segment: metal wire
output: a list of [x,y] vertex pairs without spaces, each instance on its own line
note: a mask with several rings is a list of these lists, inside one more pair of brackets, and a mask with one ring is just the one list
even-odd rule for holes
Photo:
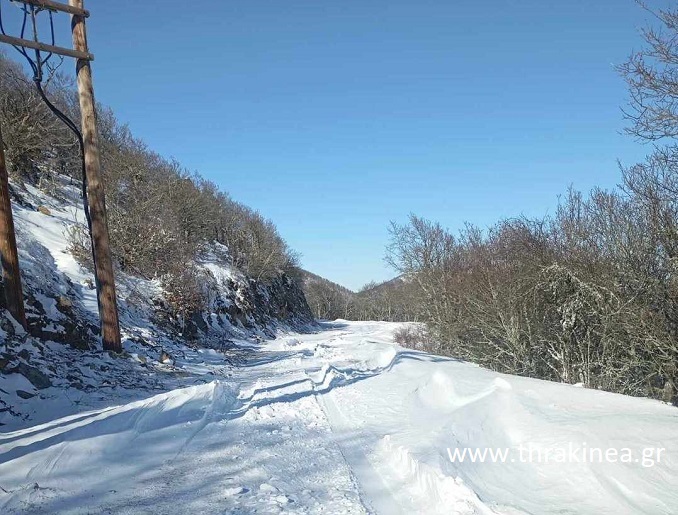
[[[81,159],[82,191],[83,205],[90,236],[93,232],[87,193],[87,183],[84,140],[81,132],[73,121],[50,101],[43,89],[43,67],[49,67],[49,60],[55,55],[50,52],[45,58],[41,57],[40,50],[35,49],[35,59],[31,58],[24,47],[12,45],[27,61],[33,73],[33,81],[40,96],[51,112],[69,128],[76,136],[79,147]],[[20,8],[23,12],[23,16],[20,35],[21,39],[25,39],[25,33],[30,17],[34,41],[39,42],[38,35],[37,14],[43,9],[32,5],[22,4]],[[51,45],[55,45],[55,31],[52,11],[48,10],[49,17]],[[0,31],[3,35],[7,35],[4,29],[2,7],[4,1],[0,0]],[[96,268],[96,257],[94,251],[94,246],[92,243],[92,256],[93,262]]]

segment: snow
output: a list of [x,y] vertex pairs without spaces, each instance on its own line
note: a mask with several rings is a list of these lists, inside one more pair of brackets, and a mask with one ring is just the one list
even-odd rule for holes
[[[61,185],[60,191],[72,199],[73,203],[60,202],[30,184],[26,184],[27,196],[34,205],[48,207],[50,214],[47,215],[39,211],[13,204],[14,217],[22,271],[40,276],[53,276],[53,270],[63,273],[75,284],[82,285],[87,281],[93,277],[78,264],[76,260],[68,250],[67,229],[76,222],[84,223],[85,217],[79,198],[79,191],[75,186]],[[94,317],[98,317],[98,308],[95,290],[81,286],[79,300],[88,312]],[[51,311],[54,317],[59,318],[53,301],[49,304],[44,306],[46,310]],[[65,294],[54,280],[54,287],[50,293]],[[56,177],[64,181],[63,176]]]
[[[50,407],[44,423],[0,433],[0,512],[5,513],[403,513],[671,514],[678,512],[678,410],[663,403],[496,373],[471,364],[399,347],[392,343],[397,323],[335,321],[314,334],[280,333],[277,339],[239,347],[235,355],[200,348],[177,359],[179,375],[162,385],[167,390],[155,395],[139,389],[138,399],[117,398],[115,390],[108,393],[106,406],[83,410],[63,417],[60,406]],[[589,448],[627,448],[638,460],[644,448],[664,448],[663,455],[654,465],[605,461],[525,462],[513,458],[504,462],[452,461],[450,453],[461,448],[516,448],[522,445],[537,450],[585,445]],[[32,391],[30,385],[18,384],[13,387]],[[10,375],[5,381],[21,381]]]
[[[272,335],[276,328],[301,327],[311,320],[302,316],[281,321],[261,310],[258,318],[250,280],[229,262],[227,247],[214,243],[208,246],[200,261],[210,293],[205,328],[186,336],[184,321],[172,316],[160,278],[143,278],[116,270],[116,287],[124,353],[116,356],[101,352],[97,336],[99,321],[93,273],[78,263],[69,250],[69,235],[77,223],[85,221],[79,189],[69,178],[58,174],[49,174],[39,189],[29,184],[14,185],[17,193],[13,208],[27,316],[31,329],[28,335],[4,310],[0,309],[0,427],[5,431],[41,423],[84,410],[98,409],[116,403],[133,402],[159,392],[184,386],[186,376],[201,383],[228,376],[232,367],[230,360],[206,347],[228,348],[233,346],[232,340],[239,340],[241,348],[249,344],[247,339]],[[19,369],[20,374],[38,379],[37,388],[21,388],[6,377]],[[162,352],[170,354],[169,362],[159,363]],[[187,338],[200,338],[199,348]]]

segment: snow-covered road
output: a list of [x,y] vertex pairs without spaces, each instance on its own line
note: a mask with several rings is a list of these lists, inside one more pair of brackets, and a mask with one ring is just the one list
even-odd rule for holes
[[[622,514],[629,513],[678,514],[678,409],[657,402],[494,373],[469,364],[393,346],[392,335],[398,324],[337,321],[315,334],[286,335],[245,352],[231,375],[207,382],[211,367],[223,369],[223,362],[209,350],[184,365],[187,384],[201,379],[201,383],[122,405],[73,415],[30,428],[0,434],[0,513],[9,513],[443,513]],[[546,457],[542,452],[574,445],[584,449],[628,449],[628,460],[583,460],[581,451],[560,461],[558,451]],[[450,452],[460,449],[510,448],[504,462],[452,461]],[[647,449],[663,449],[660,455],[642,456]],[[520,445],[531,449],[528,457],[517,453]]]

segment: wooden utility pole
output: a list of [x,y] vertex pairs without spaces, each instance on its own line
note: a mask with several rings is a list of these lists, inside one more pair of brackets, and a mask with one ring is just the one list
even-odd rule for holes
[[9,192],[8,174],[4,151],[4,144],[0,127],[0,255],[2,267],[2,273],[6,305],[9,312],[23,328],[27,329],[17,249],[14,225]]
[[[89,59],[79,58],[76,65],[77,81],[82,122],[81,128],[84,144],[85,176],[87,183],[87,196],[89,207],[93,251],[103,346],[105,350],[122,351],[117,305],[113,264],[111,253],[103,185],[101,178],[101,170],[98,133],[96,126],[96,117],[91,68]],[[71,24],[74,50],[89,55],[86,35],[85,16],[73,13]],[[69,0],[70,6],[79,12],[84,11],[83,0]]]

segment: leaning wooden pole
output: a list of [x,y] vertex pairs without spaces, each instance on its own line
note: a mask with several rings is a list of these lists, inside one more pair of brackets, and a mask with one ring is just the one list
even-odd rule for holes
[[8,174],[4,151],[4,145],[0,127],[0,255],[2,267],[2,273],[6,305],[9,312],[22,327],[27,329],[17,249],[14,225],[9,192]]
[[[114,274],[107,220],[103,183],[102,184],[98,133],[96,126],[96,117],[90,61],[86,59],[78,59],[76,64],[78,92],[82,120],[81,127],[84,142],[85,174],[87,185],[87,196],[91,226],[91,235],[94,260],[99,312],[101,321],[101,333],[104,350],[122,352],[117,305]],[[81,15],[73,14],[72,19],[72,32],[74,49],[89,55],[86,35],[85,18]],[[83,10],[83,0],[69,0],[70,6]]]

